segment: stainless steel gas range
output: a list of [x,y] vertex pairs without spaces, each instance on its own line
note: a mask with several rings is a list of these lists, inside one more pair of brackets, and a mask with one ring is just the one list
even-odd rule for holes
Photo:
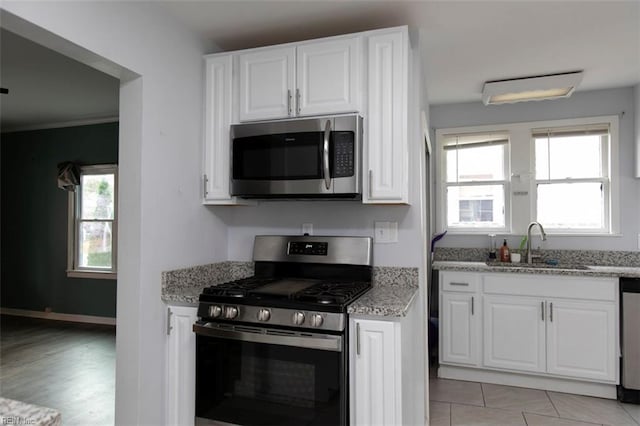
[[256,236],[254,246],[255,276],[206,288],[201,295],[198,310],[199,320],[192,326],[196,336],[196,409],[197,423],[253,425],[348,425],[348,357],[347,306],[371,287],[372,261],[372,240],[367,237]]

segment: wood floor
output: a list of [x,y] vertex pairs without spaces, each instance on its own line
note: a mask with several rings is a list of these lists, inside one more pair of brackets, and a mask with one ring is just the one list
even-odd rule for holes
[[115,326],[80,324],[0,315],[0,396],[56,409],[61,412],[63,425],[114,425],[115,362]]

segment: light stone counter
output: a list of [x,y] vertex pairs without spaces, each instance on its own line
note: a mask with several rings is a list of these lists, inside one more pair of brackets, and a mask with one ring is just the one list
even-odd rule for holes
[[374,267],[373,276],[373,287],[349,306],[347,312],[352,315],[366,315],[388,317],[404,317],[415,300],[418,293],[418,268],[396,267]]
[[210,264],[202,265],[176,270],[162,272],[162,287],[161,298],[165,303],[173,304],[197,306],[199,296],[203,289],[210,286],[247,277],[253,275],[254,271],[253,262],[226,261]]
[[431,267],[436,270],[478,272],[531,274],[548,275],[582,276],[597,277],[619,277],[640,278],[640,267],[624,266],[595,266],[585,265],[589,269],[576,269],[556,267],[543,268],[539,267],[529,267],[525,264],[519,264],[522,266],[490,266],[483,262],[463,261],[435,261]]
[[0,425],[23,425],[46,426],[58,426],[62,425],[61,414],[56,410],[10,399],[0,397]]
[[[348,313],[352,314],[394,317],[400,317],[404,316],[413,302],[418,291],[418,269],[402,267],[374,267],[372,281],[373,288],[348,307]],[[161,297],[164,302],[171,304],[197,306],[199,295],[205,287],[251,276],[254,270],[252,262],[239,262],[228,261],[186,268],[162,273],[162,290]]]

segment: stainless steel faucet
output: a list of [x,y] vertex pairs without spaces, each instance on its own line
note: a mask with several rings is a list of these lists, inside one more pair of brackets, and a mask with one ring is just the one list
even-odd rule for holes
[[542,241],[546,241],[546,234],[543,227],[540,223],[536,222],[531,222],[528,227],[527,234],[527,263],[530,264],[532,263],[532,259],[531,238],[531,234],[532,228],[536,225],[539,227]]

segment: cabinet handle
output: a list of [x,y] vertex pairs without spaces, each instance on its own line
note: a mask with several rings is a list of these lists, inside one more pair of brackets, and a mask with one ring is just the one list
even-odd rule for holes
[[474,315],[474,296],[472,296],[471,301],[471,314]]
[[549,313],[550,321],[553,322],[553,304],[551,301],[550,306],[550,311]]
[[208,180],[207,176],[205,173],[203,176],[203,190],[204,198],[206,198],[208,194],[207,188]]
[[372,169],[369,169],[368,174],[368,194],[369,198],[372,198],[372,183],[373,179],[372,176],[373,172]]
[[171,325],[171,318],[173,314],[170,307],[168,307],[167,310],[167,325],[166,334],[169,336],[173,327]]
[[453,286],[469,286],[469,283],[463,282],[450,282],[449,284]]
[[541,303],[541,319],[544,323],[545,317],[545,305],[543,300]]
[[288,89],[287,92],[287,103],[288,115],[291,116],[292,114],[292,94],[290,89]]
[[301,104],[300,100],[301,96],[300,91],[297,87],[296,89],[296,107],[297,115],[300,115],[301,109]]
[[360,355],[360,327],[359,323],[356,323],[356,354],[359,355]]

